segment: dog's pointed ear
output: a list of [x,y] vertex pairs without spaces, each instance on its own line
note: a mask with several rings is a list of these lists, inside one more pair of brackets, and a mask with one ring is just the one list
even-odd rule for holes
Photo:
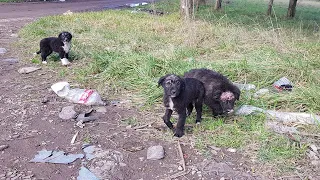
[[168,75],[161,77],[158,81],[158,87],[160,87],[167,76]]

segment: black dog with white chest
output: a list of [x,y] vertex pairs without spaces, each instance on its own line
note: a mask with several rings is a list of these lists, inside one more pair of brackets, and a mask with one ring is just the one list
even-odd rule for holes
[[190,115],[193,109],[194,105],[197,113],[196,119],[196,123],[200,123],[202,114],[202,105],[205,92],[203,84],[199,80],[192,78],[182,78],[176,75],[172,74],[168,74],[168,75],[161,77],[158,82],[158,85],[163,87],[164,91],[163,100],[164,105],[166,109],[165,115],[163,117],[164,123],[171,129],[173,129],[173,126],[170,120],[173,110],[177,112],[179,117],[175,131],[174,136],[178,137],[182,137],[184,134],[184,128],[186,117]]
[[53,52],[59,53],[59,56],[63,65],[67,65],[71,62],[68,61],[71,42],[72,37],[71,33],[64,31],[57,36],[59,37],[51,37],[45,38],[40,41],[40,50],[36,53],[39,54],[41,53],[42,60],[42,63],[46,64],[47,62],[47,56],[48,56]]

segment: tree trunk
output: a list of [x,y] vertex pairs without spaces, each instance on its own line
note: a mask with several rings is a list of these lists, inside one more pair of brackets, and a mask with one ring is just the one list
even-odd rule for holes
[[221,8],[221,6],[222,0],[216,0],[215,9],[216,10],[220,10]]
[[190,19],[190,17],[193,17],[194,13],[193,1],[195,0],[180,0],[180,12],[181,16],[185,18],[186,19]]
[[267,15],[270,16],[272,12],[273,6],[273,4],[274,0],[270,0],[268,6]]
[[290,0],[287,14],[287,17],[292,18],[295,16],[296,7],[297,1],[298,0]]

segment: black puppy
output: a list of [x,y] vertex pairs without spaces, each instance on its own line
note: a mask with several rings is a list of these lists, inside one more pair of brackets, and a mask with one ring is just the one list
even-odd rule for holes
[[205,94],[204,103],[209,106],[212,110],[214,116],[223,115],[231,114],[234,110],[234,105],[236,100],[239,100],[240,94],[241,93],[238,87],[237,87],[224,76],[217,72],[207,69],[204,68],[200,69],[193,69],[183,75],[186,78],[196,78],[204,84],[205,90]]
[[46,64],[47,62],[46,60],[47,58],[53,51],[59,53],[59,56],[63,65],[67,65],[71,62],[68,61],[68,57],[70,49],[71,41],[72,37],[71,33],[67,32],[64,31],[59,34],[58,37],[51,37],[45,38],[40,41],[40,50],[35,54],[40,54],[41,52],[42,62],[42,63]]
[[[171,129],[173,129],[173,126],[170,120],[173,110],[177,112],[179,117],[175,131],[174,136],[179,137],[183,136],[184,132],[184,127],[186,119],[186,116],[191,114],[193,107],[193,103],[197,112],[196,123],[200,123],[202,114],[202,105],[205,91],[202,83],[198,80],[191,78],[182,78],[176,75],[172,74],[168,74],[168,75],[161,77],[158,82],[158,86],[162,86],[164,90],[163,101],[164,105],[166,109],[165,115],[163,117],[164,123]],[[188,110],[188,112],[185,111]]]

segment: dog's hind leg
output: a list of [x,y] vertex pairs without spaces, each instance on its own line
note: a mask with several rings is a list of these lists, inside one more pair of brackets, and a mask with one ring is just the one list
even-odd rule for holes
[[190,103],[187,107],[187,116],[190,116],[192,112],[193,108],[193,103]]
[[70,63],[67,58],[68,55],[66,55],[68,54],[63,51],[62,50],[59,54],[60,60],[61,58],[62,65],[66,65],[70,64]]
[[53,52],[49,50],[42,50],[41,53],[42,62],[43,64],[47,64],[47,56],[48,56]]
[[163,117],[164,123],[171,129],[173,129],[173,126],[171,122],[170,121],[171,116],[173,111],[170,109],[166,109],[165,114]]
[[186,120],[186,110],[184,107],[183,110],[178,111],[179,118],[177,124],[175,131],[174,136],[178,137],[182,137],[184,134],[184,128]]
[[196,124],[200,124],[202,116],[202,108],[203,104],[202,106],[202,100],[200,100],[198,99],[195,103],[195,108],[197,113],[196,118]]

